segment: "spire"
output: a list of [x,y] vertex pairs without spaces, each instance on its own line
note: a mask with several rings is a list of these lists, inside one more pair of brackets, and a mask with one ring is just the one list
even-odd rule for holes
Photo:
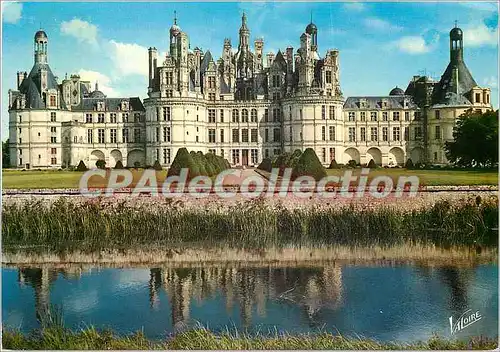
[[175,9],[174,12],[174,25],[177,25],[177,14]]
[[96,81],[95,86],[95,91],[98,91],[98,81]]
[[247,26],[247,18],[245,12],[243,12],[242,19],[242,24],[239,31],[239,48],[244,48],[248,49],[249,43],[250,32]]

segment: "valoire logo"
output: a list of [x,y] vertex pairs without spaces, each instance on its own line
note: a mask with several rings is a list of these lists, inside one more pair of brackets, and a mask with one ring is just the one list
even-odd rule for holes
[[462,330],[476,322],[482,319],[482,317],[479,312],[479,311],[472,313],[472,309],[465,311],[454,323],[453,319],[453,315],[449,317],[450,329],[452,335]]

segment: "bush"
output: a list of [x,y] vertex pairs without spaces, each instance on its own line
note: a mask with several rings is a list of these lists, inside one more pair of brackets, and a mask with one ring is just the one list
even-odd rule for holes
[[406,163],[405,166],[406,169],[413,169],[414,167],[414,165],[411,159],[409,158]]
[[158,160],[155,160],[154,164],[153,164],[152,168],[157,171],[161,171],[162,169],[162,167]]
[[352,168],[356,168],[357,164],[355,160],[349,160],[348,164],[347,162],[347,167]]
[[368,168],[373,169],[377,168],[377,166],[375,162],[374,163],[374,159],[372,159],[368,162],[367,166]]
[[139,169],[141,165],[142,164],[138,161],[135,161],[137,162],[133,162],[135,163],[133,164],[135,169]]
[[180,175],[181,169],[185,168],[189,169],[188,175],[188,179],[190,179],[200,175],[199,168],[193,157],[193,155],[188,152],[186,148],[180,148],[177,153],[168,171],[168,175],[166,176]]
[[80,161],[77,167],[76,166],[76,171],[87,171],[88,169],[82,160],[80,160]]
[[269,172],[273,171],[272,170],[272,162],[270,158],[264,158],[257,168],[258,169]]
[[319,180],[327,175],[325,169],[319,160],[316,154],[312,148],[307,148],[301,155],[293,169],[292,174],[292,179],[302,176],[312,176],[314,179]]
[[100,169],[105,169],[106,165],[106,161],[101,159],[96,161],[96,167]]
[[329,169],[339,169],[341,168],[339,164],[338,165],[335,159],[332,159],[332,160],[329,166]]
[[118,160],[116,163],[114,168],[117,169],[122,169],[124,168],[123,164],[121,160]]

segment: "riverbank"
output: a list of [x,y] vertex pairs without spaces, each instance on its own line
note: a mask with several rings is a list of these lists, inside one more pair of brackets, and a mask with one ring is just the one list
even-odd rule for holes
[[24,334],[10,330],[3,330],[3,348],[18,350],[24,349],[35,350],[130,350],[172,350],[176,349],[231,350],[269,350],[278,349],[299,350],[324,349],[357,350],[466,350],[474,349],[491,350],[497,348],[497,340],[492,338],[478,337],[460,340],[449,340],[435,336],[424,342],[405,343],[401,342],[383,343],[368,339],[360,338],[352,338],[326,333],[294,335],[276,332],[269,334],[248,335],[243,333],[236,333],[226,332],[219,335],[202,328],[183,332],[160,341],[148,340],[141,331],[127,336],[119,336],[110,331],[99,331],[92,327],[86,328],[75,332],[58,327],[37,330],[29,334]]

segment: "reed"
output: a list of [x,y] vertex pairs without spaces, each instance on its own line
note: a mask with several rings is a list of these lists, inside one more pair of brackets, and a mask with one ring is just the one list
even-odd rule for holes
[[201,349],[206,350],[276,350],[280,349],[293,350],[331,350],[335,349],[346,350],[462,350],[470,349],[491,350],[497,348],[497,341],[491,338],[475,337],[464,340],[448,340],[435,336],[424,342],[406,343],[391,342],[383,343],[373,340],[360,337],[352,338],[325,332],[314,334],[304,334],[294,335],[276,331],[265,334],[249,334],[228,331],[218,334],[212,332],[204,328],[198,328],[167,337],[160,341],[149,340],[142,331],[126,336],[120,336],[109,330],[100,331],[93,327],[86,328],[75,332],[61,327],[51,327],[33,331],[29,334],[3,329],[2,338],[3,348],[17,350],[25,349],[36,350],[118,350],[126,349],[137,350]]
[[147,245],[162,248],[172,248],[185,247],[190,244],[204,244],[208,246],[238,248],[262,248],[343,246],[348,247],[377,247],[386,248],[411,244],[428,245],[446,248],[465,246],[479,250],[497,245],[498,209],[497,197],[480,200],[469,199],[453,202],[441,200],[431,206],[408,210],[391,207],[362,208],[353,206],[337,207],[308,207],[291,209],[278,204],[272,206],[261,200],[253,200],[229,207],[212,206],[185,208],[176,203],[129,206],[124,203],[106,203],[101,201],[75,202],[62,198],[49,204],[38,201],[4,204],[2,216],[2,239],[5,253],[21,248],[25,251],[46,251],[60,253],[74,252],[93,253],[106,249],[123,250]]

